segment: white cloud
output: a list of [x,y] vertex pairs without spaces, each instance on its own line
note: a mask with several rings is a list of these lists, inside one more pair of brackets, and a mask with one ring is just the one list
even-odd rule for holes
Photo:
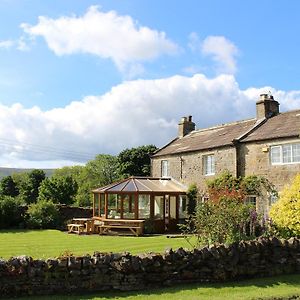
[[202,53],[205,55],[212,56],[212,58],[217,64],[217,68],[219,73],[233,74],[237,71],[236,61],[236,57],[239,52],[237,47],[229,40],[222,36],[209,36],[205,38],[202,44]]
[[178,50],[178,46],[166,37],[166,34],[140,25],[129,16],[124,16],[118,15],[116,11],[103,12],[96,6],[91,6],[83,16],[62,17],[54,19],[44,16],[40,16],[37,24],[33,26],[26,24],[21,25],[25,32],[32,36],[40,36],[44,37],[49,48],[57,55],[65,55],[77,53],[87,53],[96,55],[102,58],[111,58],[120,70],[126,69],[126,65],[130,64],[154,59],[164,54],[175,54]]
[[200,73],[191,77],[177,76],[154,80],[137,80],[125,82],[112,88],[108,93],[100,96],[89,96],[80,101],[72,102],[66,107],[43,111],[36,107],[27,110],[19,104],[8,107],[0,104],[0,165],[21,166],[40,166],[44,167],[58,165],[67,164],[71,161],[79,161],[83,162],[97,153],[110,153],[115,154],[126,148],[152,143],[161,146],[177,135],[177,123],[182,116],[191,115],[199,128],[235,120],[239,120],[255,116],[255,103],[261,93],[271,90],[275,98],[280,102],[281,111],[300,107],[300,91],[282,91],[269,87],[240,89],[233,75],[222,75],[209,79]]
[[26,51],[30,50],[30,48],[28,42],[24,36],[21,36],[19,39],[15,40],[6,40],[0,41],[0,49],[7,49],[15,48],[20,51]]
[[11,48],[14,44],[14,41],[12,40],[4,40],[0,41],[0,50],[1,48],[3,49],[7,49]]

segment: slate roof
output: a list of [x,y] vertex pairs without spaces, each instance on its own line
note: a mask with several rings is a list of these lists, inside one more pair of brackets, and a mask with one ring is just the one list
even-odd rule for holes
[[196,130],[181,138],[177,138],[156,152],[152,157],[156,157],[165,155],[169,155],[218,148],[226,146],[233,146],[235,140],[242,142],[246,142],[266,140],[278,138],[297,137],[300,133],[300,110],[297,110],[288,112],[281,113],[268,119],[263,119],[259,120],[253,119],[235,122],[221,125],[205,129]]
[[288,111],[290,112],[281,113],[271,118],[267,119],[265,123],[250,134],[248,136],[241,140],[241,142],[245,142],[266,140],[280,138],[299,137],[300,131],[300,110]]
[[166,193],[185,194],[187,190],[186,186],[171,178],[151,177],[135,177],[133,176],[118,182],[115,182],[104,187],[98,188],[93,190],[94,193],[153,193]]

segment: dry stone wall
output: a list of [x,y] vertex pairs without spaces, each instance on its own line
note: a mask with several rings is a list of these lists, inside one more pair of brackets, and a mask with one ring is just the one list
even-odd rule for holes
[[39,260],[25,256],[15,257],[8,260],[0,260],[0,297],[28,295],[57,294],[66,294],[115,290],[139,290],[173,285],[182,283],[203,282],[217,282],[292,273],[300,273],[300,240],[295,238],[287,240],[281,240],[274,238],[260,238],[254,241],[235,243],[231,245],[221,245],[188,251],[181,248],[177,250],[168,250],[163,254],[152,253],[141,255],[132,255],[128,253],[119,254],[111,253],[106,254],[96,252],[91,256],[87,255],[79,257],[64,257],[55,259]]

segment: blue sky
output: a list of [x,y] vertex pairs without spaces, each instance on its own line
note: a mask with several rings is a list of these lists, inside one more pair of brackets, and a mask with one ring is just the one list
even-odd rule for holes
[[181,116],[192,114],[198,128],[255,116],[255,103],[260,93],[271,91],[280,103],[282,111],[300,108],[300,68],[299,1],[224,1],[218,0],[208,1],[140,0],[78,1],[70,0],[58,1],[0,0],[0,140],[4,146],[0,152],[0,166],[21,167],[54,167],[82,163],[99,153],[116,154],[124,148],[151,143],[161,146],[175,136],[177,123]]

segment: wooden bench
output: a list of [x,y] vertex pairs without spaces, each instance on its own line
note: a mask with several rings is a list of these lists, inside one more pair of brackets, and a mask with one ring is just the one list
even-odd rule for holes
[[99,234],[101,235],[107,233],[108,233],[109,230],[118,229],[127,229],[131,231],[135,236],[139,236],[142,235],[143,231],[143,228],[140,226],[129,225],[121,224],[105,224],[107,225],[103,225],[99,226]]
[[68,233],[75,233],[80,234],[84,232],[85,226],[82,224],[72,224],[74,223],[70,224],[67,225],[68,229]]

